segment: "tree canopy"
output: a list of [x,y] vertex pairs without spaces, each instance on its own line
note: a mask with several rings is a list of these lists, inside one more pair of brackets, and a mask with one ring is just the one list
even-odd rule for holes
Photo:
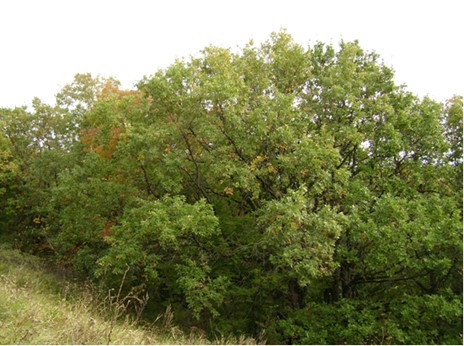
[[135,296],[149,294],[148,319],[170,306],[181,325],[200,327],[212,333],[244,333],[264,336],[271,343],[332,344],[382,343],[415,344],[462,343],[462,96],[454,96],[444,105],[426,97],[422,99],[394,83],[394,73],[376,53],[363,51],[358,42],[342,42],[337,47],[320,43],[304,49],[285,31],[273,34],[260,47],[250,43],[237,52],[215,46],[206,47],[199,56],[174,62],[171,66],[139,81],[136,90],[121,90],[116,80],[80,74],[57,95],[56,106],[46,105],[36,98],[32,111],[22,108],[0,110],[0,162],[1,232],[23,248],[50,257],[81,275],[109,287],[118,287],[124,275],[124,289]]

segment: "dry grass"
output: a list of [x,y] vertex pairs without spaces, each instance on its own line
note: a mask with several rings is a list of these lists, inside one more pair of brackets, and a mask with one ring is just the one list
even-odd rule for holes
[[181,332],[179,328],[172,325],[172,314],[169,310],[150,328],[139,326],[124,315],[123,307],[116,298],[110,296],[103,302],[99,302],[90,289],[76,289],[75,285],[61,281],[45,270],[42,263],[36,258],[2,247],[0,251],[0,343],[5,344],[256,344],[253,339],[242,337],[238,338],[226,337],[210,342],[201,331],[193,331],[189,334]]

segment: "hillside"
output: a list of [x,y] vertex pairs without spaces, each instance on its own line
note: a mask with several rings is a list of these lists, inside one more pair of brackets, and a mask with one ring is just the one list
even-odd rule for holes
[[[158,318],[151,328],[138,326],[128,318],[115,322],[115,313],[118,307],[114,300],[107,298],[102,301],[91,291],[90,287],[82,288],[71,282],[62,280],[48,270],[40,259],[3,246],[0,249],[0,344],[207,344],[211,343],[198,330],[187,335],[171,324],[172,316],[169,311]],[[213,342],[221,344],[229,343],[252,344],[254,340],[242,338],[237,339],[223,338]]]

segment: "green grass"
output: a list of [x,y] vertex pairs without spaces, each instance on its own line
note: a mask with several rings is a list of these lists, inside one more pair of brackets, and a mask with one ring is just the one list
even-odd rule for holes
[[168,311],[150,327],[142,327],[119,311],[120,305],[111,297],[102,300],[88,288],[79,287],[71,282],[62,280],[48,270],[40,259],[1,245],[0,250],[0,344],[7,344],[256,344],[255,340],[243,337],[238,338],[226,337],[211,341],[207,339],[201,331],[196,330],[186,334],[171,323],[173,315]]

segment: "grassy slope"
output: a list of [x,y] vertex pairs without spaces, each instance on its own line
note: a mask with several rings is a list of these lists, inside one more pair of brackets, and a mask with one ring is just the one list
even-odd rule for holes
[[[47,271],[39,259],[5,247],[0,247],[0,344],[166,344],[211,344],[208,340],[198,332],[187,335],[169,323],[171,319],[168,313],[159,320],[160,325],[149,329],[138,326],[134,323],[126,320],[116,322],[111,313],[112,304],[102,304],[88,290],[78,289],[68,282],[58,280],[56,276]],[[221,344],[253,344],[254,340],[243,338],[236,339],[226,338],[213,342]]]

